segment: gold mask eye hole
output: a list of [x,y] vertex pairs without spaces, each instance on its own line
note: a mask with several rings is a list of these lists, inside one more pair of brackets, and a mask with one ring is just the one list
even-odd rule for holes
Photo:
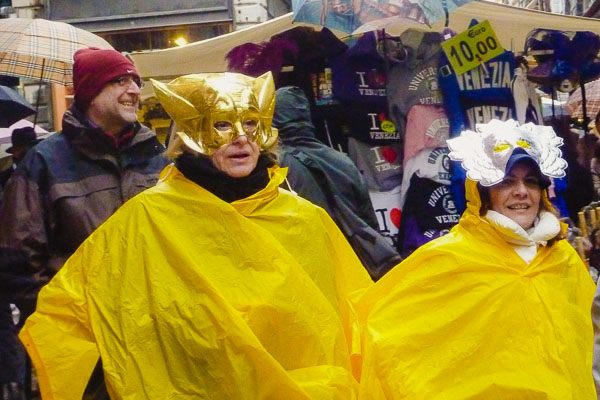
[[213,127],[219,131],[223,132],[231,130],[233,126],[232,126],[231,122],[225,121],[219,121],[214,123]]
[[493,151],[496,152],[500,152],[509,148],[510,148],[510,145],[505,143],[501,144],[499,144],[494,147]]
[[243,122],[243,126],[244,132],[249,133],[254,133],[256,130],[258,126],[258,121],[256,120],[250,119]]
[[517,140],[517,143],[520,147],[525,148],[529,148],[531,147],[529,143],[523,140],[519,140],[518,142]]

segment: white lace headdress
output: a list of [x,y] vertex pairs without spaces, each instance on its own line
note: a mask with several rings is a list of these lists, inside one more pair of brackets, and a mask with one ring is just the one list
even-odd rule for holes
[[558,178],[564,177],[567,162],[561,158],[562,154],[559,148],[563,143],[563,139],[557,136],[552,127],[536,125],[531,122],[520,126],[517,121],[511,120],[505,121],[493,120],[486,124],[476,124],[476,131],[466,130],[457,137],[446,141],[451,151],[448,156],[455,161],[460,161],[469,179],[480,182],[484,186],[492,186],[503,180],[507,163],[514,150],[518,148],[522,149],[536,161],[540,169],[541,173],[549,177]]

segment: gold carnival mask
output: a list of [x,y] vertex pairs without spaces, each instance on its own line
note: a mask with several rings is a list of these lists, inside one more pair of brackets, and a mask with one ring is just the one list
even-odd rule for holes
[[221,147],[230,143],[239,136],[246,135],[248,139],[257,143],[261,151],[270,148],[277,140],[277,130],[271,127],[275,101],[275,89],[271,71],[255,78],[237,73],[212,73],[184,75],[166,84],[151,79],[159,101],[180,129],[176,133],[190,149],[202,154],[210,156]]

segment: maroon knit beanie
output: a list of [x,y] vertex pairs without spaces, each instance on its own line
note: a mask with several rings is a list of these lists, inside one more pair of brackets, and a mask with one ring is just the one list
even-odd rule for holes
[[101,49],[92,47],[78,50],[74,54],[73,74],[74,94],[74,100],[79,110],[85,112],[94,98],[98,95],[109,81],[123,75],[132,75],[141,79],[137,70],[131,61],[116,50]]

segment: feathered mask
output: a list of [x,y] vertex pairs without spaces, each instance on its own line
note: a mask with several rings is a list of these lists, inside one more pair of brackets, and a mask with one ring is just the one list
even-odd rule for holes
[[539,167],[541,173],[549,177],[558,178],[564,177],[567,162],[561,158],[562,153],[559,148],[563,143],[563,139],[557,136],[551,127],[537,125],[530,123],[519,125],[517,121],[511,120],[505,121],[493,120],[486,124],[476,124],[476,131],[466,130],[457,137],[446,141],[450,150],[449,158],[455,161],[460,161],[467,174],[468,178],[479,183],[484,186],[492,186],[504,180],[507,162],[515,149],[522,149],[535,160]]

